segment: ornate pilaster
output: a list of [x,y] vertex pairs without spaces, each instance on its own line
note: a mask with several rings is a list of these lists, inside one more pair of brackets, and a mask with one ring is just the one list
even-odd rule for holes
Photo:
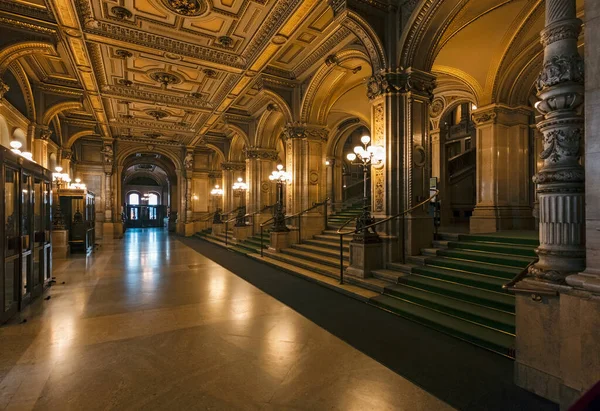
[[48,168],[48,141],[53,132],[48,128],[50,127],[39,125],[40,124],[31,123],[29,127],[29,134],[33,139],[33,156],[34,160],[44,167]]
[[544,163],[542,169],[534,176],[539,200],[540,228],[540,246],[536,251],[540,259],[529,271],[530,276],[543,281],[562,284],[568,275],[577,273],[585,268],[584,169],[579,163],[583,133],[583,117],[578,113],[584,97],[584,65],[577,48],[577,41],[581,28],[581,21],[576,18],[576,5],[574,0],[546,0],[546,26],[541,35],[541,41],[544,46],[544,64],[536,84],[540,100],[535,107],[545,116],[537,125],[542,134],[544,150],[539,154]]
[[193,147],[188,147],[185,154],[184,161],[184,165],[186,178],[185,205],[185,213],[186,223],[192,222],[193,216],[192,201],[193,179],[192,181],[194,166],[194,160]]
[[113,222],[113,199],[112,178],[114,159],[114,154],[113,145],[111,140],[104,140],[102,152],[103,156],[103,164],[105,176],[105,193],[104,197],[105,213],[105,222],[109,223]]
[[530,161],[529,157],[530,137],[529,125],[532,111],[525,107],[512,107],[497,104],[486,106],[475,110],[472,115],[476,130],[476,205],[470,221],[470,233],[488,233],[502,230],[523,229],[532,230],[534,225],[530,203]]
[[231,162],[225,162],[221,164],[222,174],[222,183],[221,185],[224,191],[223,196],[223,204],[224,212],[228,212],[234,209],[235,207],[233,194],[232,187],[238,176],[242,177],[246,169],[245,163]]
[[[429,108],[435,83],[435,76],[415,69],[409,68],[405,70],[391,70],[381,71],[369,79],[367,86],[367,94],[372,104],[372,144],[385,147],[386,157],[382,164],[371,169],[372,183],[372,209],[375,217],[382,217],[399,213],[412,207],[429,196],[429,165],[431,161],[429,133]],[[433,226],[430,218],[419,208],[408,214],[405,219],[398,219],[390,223],[386,229],[388,234],[402,238],[401,248],[392,247],[386,251],[388,260],[399,259],[418,253],[421,248],[430,245],[433,234]],[[431,233],[431,237],[423,233]]]
[[291,213],[296,213],[308,208],[314,203],[322,201],[326,191],[324,180],[324,168],[323,145],[327,138],[328,130],[322,126],[293,123],[287,125],[284,131],[287,146],[286,155],[286,171],[292,172],[292,180],[287,189],[286,212]]
[[251,147],[245,150],[246,160],[246,181],[248,185],[247,196],[246,201],[248,213],[258,211],[267,206],[274,204],[275,200],[274,196],[272,196],[271,183],[268,177],[275,168],[279,156],[276,150]]

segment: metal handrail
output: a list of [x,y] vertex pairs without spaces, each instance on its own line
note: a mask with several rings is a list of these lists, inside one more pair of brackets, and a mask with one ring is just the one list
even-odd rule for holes
[[[408,209],[398,214],[391,216],[379,221],[360,228],[360,229],[357,228],[351,231],[342,232],[341,230],[345,227],[351,222],[358,217],[354,217],[346,222],[337,230],[337,233],[340,237],[340,284],[344,284],[343,250],[343,237],[346,235],[359,233],[357,232],[361,231],[365,231],[365,233],[369,229],[387,222],[402,216],[424,205],[432,200],[439,194],[439,190],[436,190],[434,194],[427,199]],[[404,249],[404,245],[402,248]]]
[[[199,221],[205,222],[208,221],[212,218],[213,218],[216,213],[217,212],[212,212],[214,213],[210,213],[205,219]],[[221,213],[222,216],[226,216],[234,212],[238,211],[239,208],[243,208],[242,207],[238,207],[226,213]]]
[[515,287],[517,283],[524,279],[529,271],[529,268],[535,264],[540,260],[536,258],[535,260],[531,262],[522,270],[509,282],[503,285],[502,288],[507,291],[517,293],[523,293],[541,296],[541,295],[554,296],[558,295],[558,292],[554,290],[549,290],[529,288],[519,288]]
[[[268,205],[263,208],[263,209],[256,211],[252,213],[247,213],[242,217],[245,222],[246,218],[252,217],[265,211],[266,210],[274,207],[274,205]],[[225,244],[228,245],[228,223],[232,221],[236,220],[241,217],[236,215],[236,216],[226,221],[225,222]],[[252,224],[252,235],[254,235],[254,224]],[[241,206],[237,209],[242,208]]]
[[[300,217],[301,215],[318,207],[323,206],[325,207],[324,212],[325,230],[327,227],[327,206],[330,199],[329,197],[321,202],[314,203],[312,206],[293,215],[285,217],[283,221],[286,221],[292,218]],[[263,257],[263,228],[267,225],[274,221],[275,217],[274,216],[268,220],[267,220],[260,225],[260,231],[261,247],[260,249],[261,253],[261,257]],[[301,240],[301,223],[299,219],[298,224],[298,236]]]

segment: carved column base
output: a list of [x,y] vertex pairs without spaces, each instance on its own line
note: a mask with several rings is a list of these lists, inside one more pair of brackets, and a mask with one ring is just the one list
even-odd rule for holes
[[536,251],[540,261],[530,268],[529,275],[540,280],[564,284],[567,276],[580,273],[585,267],[584,228],[585,227],[584,214],[585,201],[582,183],[573,183],[566,186],[561,183],[553,184],[539,185],[540,219],[540,245]]
[[474,234],[479,233],[491,233],[506,230],[535,230],[535,220],[532,214],[532,210],[530,207],[518,206],[477,206],[474,210],[473,214],[470,220],[470,232]]

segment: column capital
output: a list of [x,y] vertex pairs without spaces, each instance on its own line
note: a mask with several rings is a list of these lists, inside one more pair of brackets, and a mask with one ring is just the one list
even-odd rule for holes
[[61,153],[62,159],[69,160],[71,160],[73,155],[72,150],[68,149],[62,149]]
[[279,157],[278,151],[273,149],[268,149],[256,147],[250,147],[245,150],[246,159],[257,159],[266,160],[277,161]]
[[218,178],[222,178],[222,171],[211,171],[208,173],[208,177],[210,178],[214,178],[216,179]]
[[312,125],[301,123],[290,123],[286,125],[284,130],[284,134],[287,139],[319,139],[322,141],[326,141],[328,136],[328,131],[325,127],[317,125]]
[[367,97],[372,100],[382,95],[391,94],[399,94],[410,93],[424,97],[429,99],[433,99],[433,91],[435,87],[435,76],[429,73],[417,69],[410,68],[403,70],[385,70],[380,72],[369,78],[367,85]]
[[235,162],[225,162],[221,164],[221,167],[223,171],[245,171],[246,166],[245,163]]
[[44,141],[48,141],[50,138],[53,132],[48,126],[42,125],[36,125],[36,129],[37,127],[39,130],[39,134],[35,137],[38,139]]
[[530,108],[522,106],[512,107],[501,104],[494,104],[482,107],[472,112],[472,119],[477,127],[487,124],[494,124],[499,123],[507,125],[524,124],[529,124],[529,119],[533,112]]

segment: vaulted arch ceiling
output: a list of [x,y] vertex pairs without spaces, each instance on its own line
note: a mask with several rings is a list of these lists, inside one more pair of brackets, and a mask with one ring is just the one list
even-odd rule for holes
[[[544,0],[428,0],[420,3],[409,21],[409,28],[404,32],[401,42],[401,65],[414,67],[459,79],[471,89],[480,105],[498,102],[514,105],[527,104],[543,54],[542,46],[539,42],[539,33],[544,27]],[[578,0],[578,8],[582,13],[584,0]]]

